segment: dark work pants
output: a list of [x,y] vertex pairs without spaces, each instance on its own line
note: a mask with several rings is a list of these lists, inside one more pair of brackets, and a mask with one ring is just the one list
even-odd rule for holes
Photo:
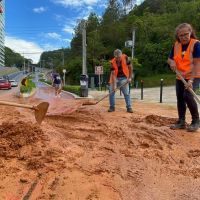
[[[186,109],[186,105],[188,107],[192,117],[192,120],[199,120],[199,116],[197,103],[196,102],[192,94],[186,89],[182,81],[177,79],[176,82],[176,88],[177,102],[177,106],[179,119],[185,120]],[[198,85],[196,80],[195,79],[193,86],[194,90],[195,90]]]

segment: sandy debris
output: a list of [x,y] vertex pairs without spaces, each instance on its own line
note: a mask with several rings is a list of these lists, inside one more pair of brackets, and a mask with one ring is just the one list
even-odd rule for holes
[[[96,106],[81,106],[75,102],[73,105],[77,105],[75,112],[67,113],[65,108],[68,108],[67,104],[63,107],[54,100],[50,111],[57,111],[53,114],[47,115],[41,126],[31,123],[32,119],[27,111],[19,112],[15,111],[16,118],[21,119],[26,115],[26,121],[13,120],[7,123],[5,117],[1,119],[0,132],[0,176],[1,180],[0,187],[0,199],[10,199],[15,198],[21,199],[31,192],[30,199],[36,199],[47,200],[51,199],[60,200],[68,199],[103,200],[142,200],[153,199],[164,200],[168,199],[173,200],[196,200],[200,199],[200,147],[199,149],[200,137],[199,132],[192,134],[185,131],[174,131],[169,129],[170,124],[176,120],[176,110],[162,107],[152,104],[146,104],[135,101],[133,114],[126,113],[123,101],[118,102],[117,108],[115,113],[107,113],[107,103],[102,103]],[[9,120],[13,110],[2,110],[2,114],[5,114]],[[30,190],[34,186],[34,189]]]

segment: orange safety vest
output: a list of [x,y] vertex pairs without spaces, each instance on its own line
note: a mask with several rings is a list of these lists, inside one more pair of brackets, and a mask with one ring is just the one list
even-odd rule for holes
[[[199,40],[193,39],[191,39],[186,51],[183,57],[182,54],[182,47],[181,43],[177,42],[175,42],[174,49],[174,57],[173,57],[177,67],[177,69],[182,75],[185,79],[196,78],[200,78],[200,64],[194,65],[193,59],[193,55],[192,55],[194,47],[194,44]],[[181,79],[178,77],[177,75],[177,79]]]
[[[127,63],[127,58],[126,60],[127,56],[128,55],[122,54],[121,59],[122,66],[122,70],[126,77],[129,78],[129,71]],[[113,58],[111,61],[111,63],[114,69],[115,76],[117,77],[118,72],[118,68],[116,60],[116,58]]]

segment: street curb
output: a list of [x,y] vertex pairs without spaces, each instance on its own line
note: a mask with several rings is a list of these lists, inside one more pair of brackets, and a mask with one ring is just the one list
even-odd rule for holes
[[[73,93],[63,90],[61,91],[64,93],[66,93],[71,95],[76,99],[94,99],[94,97],[90,95],[87,97],[81,97]],[[47,85],[51,87],[53,87],[53,86],[47,83],[43,82],[42,83]]]

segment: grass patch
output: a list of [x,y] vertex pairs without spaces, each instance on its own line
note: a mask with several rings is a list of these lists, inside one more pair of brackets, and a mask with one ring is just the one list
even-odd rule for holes
[[80,96],[80,86],[76,85],[66,85],[68,86],[63,86],[63,90],[76,94],[76,95]]
[[141,81],[142,79],[144,83],[143,83],[145,88],[152,87],[158,87],[160,86],[160,82],[162,78],[163,80],[163,85],[166,86],[170,86],[175,85],[175,81],[176,77],[175,74],[159,74],[155,75],[147,77],[138,77],[137,79],[139,88],[141,85]]
[[3,76],[11,74],[19,71],[20,70],[15,67],[3,67],[1,68],[0,69],[0,76]]

